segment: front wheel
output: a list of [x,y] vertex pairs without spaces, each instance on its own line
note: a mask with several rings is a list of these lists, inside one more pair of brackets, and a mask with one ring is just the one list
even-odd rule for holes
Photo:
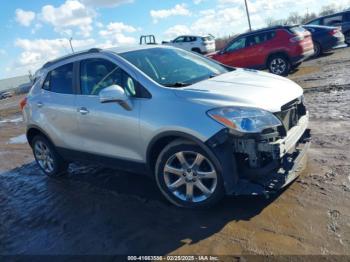
[[211,206],[219,201],[224,196],[224,190],[222,178],[218,168],[202,148],[192,143],[182,140],[176,140],[165,147],[160,154],[156,163],[155,172],[157,184],[160,190],[169,201],[179,207],[192,208],[203,208]]
[[277,55],[278,56],[274,56],[268,60],[268,68],[271,73],[278,75],[284,76],[288,75],[291,66],[289,61],[285,56]]
[[36,161],[39,166],[44,173],[50,177],[60,177],[66,174],[67,169],[68,165],[58,154],[54,146],[44,136],[38,135],[33,139],[32,144],[33,153]]
[[314,42],[314,54],[313,56],[315,57],[319,57],[322,53],[322,48],[320,44],[316,42]]

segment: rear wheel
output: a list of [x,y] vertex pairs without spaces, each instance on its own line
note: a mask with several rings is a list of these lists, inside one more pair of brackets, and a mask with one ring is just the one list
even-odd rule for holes
[[39,135],[33,138],[32,145],[33,153],[37,163],[43,172],[50,177],[60,177],[67,173],[68,164],[58,155],[54,146],[50,141],[41,135]]
[[291,67],[290,63],[287,57],[282,55],[274,55],[276,56],[271,57],[268,62],[268,68],[271,73],[278,75],[284,76],[288,75],[289,72]]
[[184,140],[176,140],[165,147],[160,154],[157,161],[155,173],[157,184],[164,196],[172,203],[180,207],[195,208],[208,207],[216,203],[223,197],[224,193],[223,181],[217,167],[204,150],[200,147]]
[[317,42],[314,42],[314,55],[312,56],[317,57],[319,57],[322,53],[322,49],[321,45]]

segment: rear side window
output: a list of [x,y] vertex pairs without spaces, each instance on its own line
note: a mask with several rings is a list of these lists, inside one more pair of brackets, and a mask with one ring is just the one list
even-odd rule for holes
[[324,25],[334,25],[341,24],[342,22],[342,15],[335,15],[337,16],[333,16],[325,18],[324,19]]
[[52,92],[64,94],[72,94],[74,93],[73,88],[73,63],[69,63],[69,64],[64,65],[57,68],[49,72],[46,78],[42,87],[44,89]]
[[247,43],[246,45],[247,47],[252,46],[254,45],[263,43],[274,38],[275,34],[275,32],[273,31],[268,31],[270,32],[265,32],[254,35],[248,36],[247,39]]

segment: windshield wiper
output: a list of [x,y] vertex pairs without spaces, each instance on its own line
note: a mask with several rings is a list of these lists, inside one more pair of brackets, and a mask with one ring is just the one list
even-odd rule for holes
[[190,84],[182,82],[174,82],[176,83],[164,84],[164,86],[169,87],[182,87],[189,86]]

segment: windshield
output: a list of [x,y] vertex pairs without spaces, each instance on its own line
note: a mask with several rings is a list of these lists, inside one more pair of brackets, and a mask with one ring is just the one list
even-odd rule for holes
[[215,62],[203,57],[179,49],[165,48],[152,48],[150,49],[146,49],[128,52],[120,54],[120,55],[134,65],[159,84],[171,87],[178,87],[190,85],[195,83],[230,71],[231,70]]

